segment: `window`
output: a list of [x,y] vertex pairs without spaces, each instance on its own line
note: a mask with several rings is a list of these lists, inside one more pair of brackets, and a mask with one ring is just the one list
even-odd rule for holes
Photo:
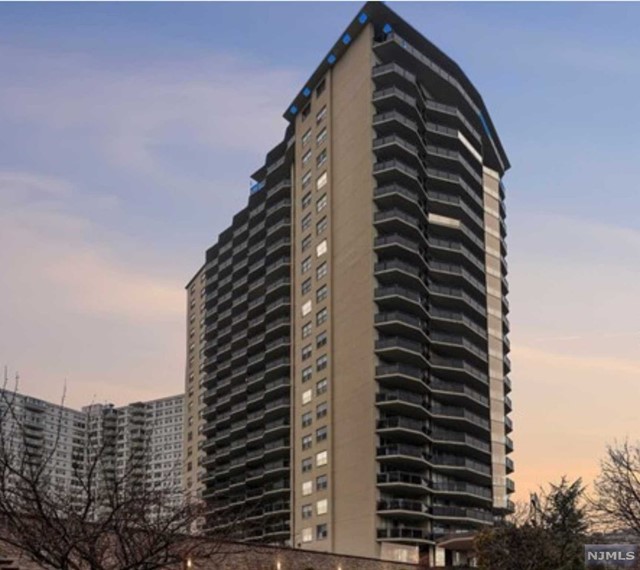
[[302,393],[302,404],[305,405],[312,401],[312,390],[307,390]]
[[328,269],[327,262],[325,261],[317,267],[316,273],[316,277],[319,281],[320,280],[326,276],[327,274]]
[[323,255],[327,252],[327,240],[325,239],[316,246],[316,255],[317,257],[321,257]]
[[316,88],[316,96],[320,96],[324,91],[326,87],[326,80],[324,79],[322,79]]
[[311,435],[307,435],[302,437],[302,450],[306,450],[312,447],[313,443],[313,439]]
[[317,359],[316,363],[316,367],[318,371],[320,371],[326,369],[328,364],[328,356],[326,355],[322,355]]
[[317,235],[321,234],[327,229],[328,223],[327,217],[325,215],[316,225],[316,231]]
[[317,212],[320,212],[326,207],[327,203],[327,197],[326,193],[318,199],[316,205]]
[[327,524],[321,524],[316,526],[316,539],[318,540],[322,540],[327,538],[328,534],[328,528]]
[[301,244],[302,252],[304,252],[308,250],[311,245],[311,239],[312,241],[311,235],[307,235],[302,241]]
[[311,481],[306,481],[302,483],[302,496],[306,496],[310,495],[313,491],[313,482]]
[[311,266],[311,257],[306,257],[308,258],[304,259],[301,265],[301,269],[302,273],[304,273],[310,270]]
[[302,199],[302,208],[304,209],[308,207],[311,203],[311,193],[309,192],[310,193],[305,194]]
[[305,166],[307,165],[311,158],[312,154],[312,152],[310,148],[303,156],[302,159],[302,165]]
[[317,190],[319,190],[323,188],[327,184],[328,180],[328,175],[326,171],[320,175],[317,180],[316,185]]
[[327,138],[327,129],[325,126],[318,134],[316,138],[316,141],[318,145],[319,145],[325,142]]
[[317,477],[316,482],[316,489],[317,491],[326,490],[328,486],[328,476],[326,475],[322,475]]
[[304,134],[301,139],[302,145],[303,147],[307,145],[310,141],[312,133],[311,134],[311,129],[308,129]]
[[316,419],[320,419],[326,416],[328,412],[328,406],[327,402],[322,402],[324,403],[319,404],[316,409]]
[[309,171],[303,175],[302,180],[302,187],[303,189],[307,187],[310,183],[312,179],[311,171]]
[[305,519],[312,517],[313,514],[312,509],[312,505],[310,504],[306,504],[302,506],[302,518]]
[[301,534],[301,540],[303,543],[307,543],[313,541],[313,529],[309,527],[310,528],[303,528]]
[[308,345],[304,346],[302,350],[302,360],[304,361],[308,359],[312,356],[312,345]]
[[311,110],[311,104],[307,104],[303,109],[301,114],[303,122],[310,114]]
[[316,159],[316,168],[320,168],[321,167],[326,163],[327,159],[327,150],[323,149],[318,155]]
[[[328,427],[324,426],[316,430],[316,442],[320,442],[326,440],[327,438]],[[318,462],[317,465],[321,465]],[[325,455],[326,457],[326,453],[325,451]],[[318,454],[319,458],[320,454]],[[322,464],[326,464],[326,462]]]
[[328,332],[324,331],[316,336],[316,348],[321,348],[327,344],[327,333]]
[[319,303],[326,299],[328,295],[328,286],[325,284],[318,289],[316,293],[316,297],[317,303]]
[[321,451],[318,453],[316,453],[316,467],[322,467],[328,463],[329,459],[328,452],[326,451]]
[[302,295],[304,295],[310,292],[311,290],[312,283],[312,279],[308,277],[302,284],[301,291],[302,289]]
[[309,457],[302,460],[302,472],[305,473],[311,471],[313,466],[312,460],[313,459]]
[[326,378],[324,378],[317,382],[316,387],[316,394],[319,395],[326,393],[328,388],[328,382]]
[[316,502],[316,514],[318,515],[322,515],[327,514],[328,510],[328,501],[327,499],[323,499]]
[[312,413],[310,412],[306,412],[301,416],[302,426],[303,428],[308,427],[311,425],[312,421]]
[[323,121],[327,114],[327,108],[325,104],[316,115],[316,124],[320,124]]
[[311,213],[307,213],[302,219],[301,223],[301,227],[302,231],[304,231],[310,228],[311,224]]
[[310,336],[312,332],[312,324],[313,323],[309,322],[303,325],[302,330],[302,339],[306,338]]
[[307,315],[311,312],[312,308],[312,301],[308,299],[302,306],[301,310],[302,316],[306,316]]
[[328,317],[328,312],[327,308],[324,308],[316,314],[316,325],[320,325],[327,321]]
[[[310,380],[312,376],[313,370],[311,366],[304,368],[302,372],[302,383],[306,382]],[[303,403],[307,403],[310,399],[306,402],[304,402],[304,393],[303,396]]]

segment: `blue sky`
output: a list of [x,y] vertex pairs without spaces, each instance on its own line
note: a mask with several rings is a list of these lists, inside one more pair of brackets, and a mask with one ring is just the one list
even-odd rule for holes
[[[182,384],[184,303],[183,287],[202,261],[203,253],[247,199],[250,174],[282,135],[284,109],[360,7],[359,3],[192,3],[0,4],[0,268],[0,356],[13,369],[20,369],[24,389],[42,397],[57,398],[66,378],[70,402],[78,406],[92,399],[122,402],[179,392]],[[640,306],[638,300],[640,269],[640,159],[640,35],[640,5],[629,3],[392,3],[392,7],[459,63],[484,97],[513,166],[507,178],[516,440],[523,487],[540,478],[593,472],[605,441],[638,433],[637,395],[640,376]]]

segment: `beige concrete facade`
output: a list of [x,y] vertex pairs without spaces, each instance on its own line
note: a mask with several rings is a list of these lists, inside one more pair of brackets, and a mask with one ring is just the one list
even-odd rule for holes
[[485,239],[486,259],[487,302],[487,319],[489,366],[491,435],[493,487],[493,508],[506,511],[508,506],[508,497],[506,485],[506,466],[505,393],[504,339],[505,333],[503,329],[503,299],[506,293],[503,289],[503,278],[505,277],[502,266],[501,225],[501,216],[500,177],[498,172],[486,167],[483,170]]
[[200,479],[201,469],[201,455],[198,448],[203,440],[202,431],[203,420],[200,412],[202,407],[201,390],[201,352],[203,340],[203,324],[204,302],[202,293],[204,281],[204,271],[200,270],[193,278],[187,287],[186,352],[185,387],[183,443],[184,453],[182,473],[183,490],[199,498],[202,487]]

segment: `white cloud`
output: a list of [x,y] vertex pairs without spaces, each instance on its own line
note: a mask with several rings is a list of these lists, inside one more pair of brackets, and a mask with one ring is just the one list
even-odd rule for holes
[[0,92],[0,113],[60,135],[87,139],[98,145],[109,160],[120,168],[128,168],[162,179],[175,174],[158,155],[158,148],[166,144],[176,148],[208,150],[212,153],[238,151],[263,154],[281,138],[285,125],[281,116],[288,98],[293,96],[298,83],[296,71],[252,65],[222,54],[186,60],[166,60],[161,63],[125,64],[116,69],[106,67],[99,61],[73,54],[33,52],[8,48],[0,56],[0,69],[7,68],[13,59],[20,58],[25,79],[9,82]]
[[120,243],[112,233],[108,242],[103,239],[103,229],[69,210],[67,204],[75,200],[79,193],[69,182],[53,177],[30,173],[0,173],[0,266],[3,272],[0,282],[0,359],[23,372],[22,386],[30,393],[55,399],[60,396],[63,378],[69,379],[69,400],[78,406],[96,396],[121,402],[124,394],[146,394],[147,398],[180,390],[182,381],[184,312],[185,300],[178,260],[165,258],[166,267],[155,267],[152,261],[142,265],[145,244]]

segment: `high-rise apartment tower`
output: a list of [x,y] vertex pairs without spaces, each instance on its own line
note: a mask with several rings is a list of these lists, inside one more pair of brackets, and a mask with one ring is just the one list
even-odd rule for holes
[[510,509],[512,460],[509,379],[504,187],[501,178],[510,165],[483,100],[459,66],[382,3],[364,5],[283,114],[288,122],[283,141],[268,153],[265,164],[254,173],[248,203],[209,250],[195,281],[201,289],[202,308],[195,320],[202,327],[200,375],[203,399],[202,494],[209,503],[208,528],[216,528],[229,510],[245,512],[242,534],[246,539],[349,554],[396,559],[414,559],[418,552],[432,552],[437,538],[490,525]]

